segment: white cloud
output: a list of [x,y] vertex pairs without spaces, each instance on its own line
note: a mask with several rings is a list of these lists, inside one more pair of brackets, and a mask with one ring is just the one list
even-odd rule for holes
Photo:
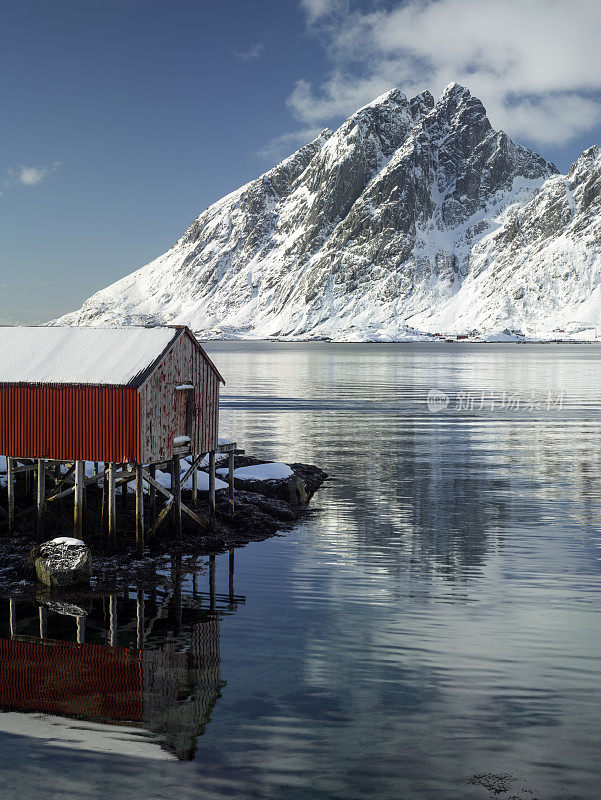
[[345,0],[301,0],[301,6],[305,12],[309,23],[312,24],[318,20],[328,16],[337,12],[344,12],[348,6]]
[[52,165],[44,166],[32,166],[20,165],[16,168],[10,168],[8,171],[8,178],[5,182],[5,186],[10,186],[17,185],[29,187],[38,185],[50,174],[58,169],[63,164],[56,160]]
[[287,133],[274,138],[266,145],[258,151],[258,155],[266,159],[271,163],[277,163],[300,147],[308,143],[317,137],[323,129],[310,127]]
[[332,61],[332,71],[318,87],[302,80],[297,83],[288,101],[295,114],[306,124],[317,125],[349,113],[395,85],[410,95],[427,88],[437,95],[453,79],[465,85],[484,102],[494,126],[543,144],[561,144],[588,130],[601,120],[600,99],[593,96],[601,90],[601,1],[588,0],[407,0],[392,7],[373,6],[371,11],[353,10],[342,0],[300,0],[311,30],[319,36]]
[[33,186],[39,184],[46,176],[48,171],[47,168],[43,168],[32,166],[20,166],[17,177],[17,182],[24,186]]
[[234,51],[233,54],[235,57],[242,61],[248,61],[252,60],[257,59],[262,55],[264,45],[261,43],[257,43],[245,51]]

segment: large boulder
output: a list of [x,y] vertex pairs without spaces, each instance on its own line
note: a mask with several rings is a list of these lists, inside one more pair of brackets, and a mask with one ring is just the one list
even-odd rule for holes
[[92,564],[90,550],[82,540],[66,537],[59,537],[37,546],[33,549],[30,556],[35,568],[38,580],[49,587],[66,587],[88,583],[92,574]]
[[[287,464],[280,462],[271,462],[236,468],[234,472],[234,486],[238,490],[256,493],[288,503],[293,506],[303,506],[309,502],[310,497],[304,482]],[[228,471],[224,468],[217,471],[223,479],[228,479]]]

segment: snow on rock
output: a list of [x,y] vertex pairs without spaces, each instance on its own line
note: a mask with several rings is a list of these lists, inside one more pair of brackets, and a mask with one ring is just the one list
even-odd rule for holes
[[489,334],[508,329],[549,338],[597,336],[601,307],[601,262],[599,148],[588,149],[565,177],[551,164],[492,128],[481,102],[455,82],[435,101],[428,91],[409,99],[395,88],[353,114],[333,133],[327,130],[280,164],[207,208],[168,252],[87,300],[81,308],[57,321],[66,325],[98,325],[187,323],[202,337],[302,339],[323,338],[345,341],[422,341],[438,331]]
[[58,537],[49,541],[48,544],[53,545],[76,546],[85,546],[85,542],[81,540],[75,538],[69,537]]
[[69,383],[126,385],[135,379],[144,369],[158,358],[177,333],[171,328],[118,327],[106,328],[91,327],[76,330],[64,327],[0,327],[0,382],[51,383]]
[[[263,482],[284,480],[294,475],[293,471],[287,464],[280,462],[274,462],[238,468],[234,470],[234,478],[246,481],[259,481]],[[224,475],[228,474],[228,468],[219,468],[216,473]]]
[[[198,470],[197,473],[197,485],[198,491],[207,492],[209,491],[209,478],[208,473]],[[171,488],[171,474],[157,470],[155,480],[162,486],[168,490]],[[228,488],[228,484],[216,477],[215,482],[215,488],[216,490]],[[182,486],[182,488],[192,488],[192,476],[190,475],[187,481]]]

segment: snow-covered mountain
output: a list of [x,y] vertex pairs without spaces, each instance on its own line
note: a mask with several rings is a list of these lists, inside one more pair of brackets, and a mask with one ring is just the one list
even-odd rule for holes
[[600,149],[588,149],[564,177],[552,164],[491,128],[483,105],[464,88],[451,83],[436,103],[427,91],[409,100],[396,88],[356,112],[333,133],[329,129],[274,168],[207,208],[167,253],[88,299],[80,310],[58,319],[55,324],[127,324],[186,323],[204,337],[375,339],[388,340],[411,338],[416,330],[455,332],[519,329],[532,336],[555,336],[553,330],[601,329]]

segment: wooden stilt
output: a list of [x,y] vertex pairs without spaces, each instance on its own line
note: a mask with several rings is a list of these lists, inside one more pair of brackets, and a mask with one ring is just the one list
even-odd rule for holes
[[229,551],[229,601],[230,605],[233,605],[235,601],[234,598],[234,550],[232,547]]
[[7,481],[8,503],[8,517],[9,531],[13,531],[15,520],[15,479],[14,468],[15,466],[13,457],[7,457]]
[[[127,482],[123,482],[121,492],[121,507],[123,511],[126,511],[128,506],[128,486]],[[122,464],[123,470],[124,472],[130,467],[126,464]]]
[[180,634],[182,621],[182,563],[181,554],[171,558],[171,578],[173,586],[173,594],[171,606],[174,616],[174,632],[176,636]]
[[[143,475],[144,479],[151,485],[153,485],[159,493],[164,495],[167,499],[169,508],[173,504],[174,500],[173,494],[150,476],[148,472],[144,470]],[[203,528],[207,526],[207,520],[202,518],[190,509],[181,501],[181,510]],[[165,507],[158,516],[157,519],[153,525],[153,532],[158,526],[159,519],[164,519],[164,512],[167,507],[166,505]],[[146,538],[149,538],[150,534],[149,532]],[[181,480],[180,484],[184,482]]]
[[[55,465],[54,472],[54,487],[58,486],[61,480],[61,467],[60,463]],[[57,520],[60,526],[62,522],[63,505],[62,500],[58,500],[56,504],[57,510]]]
[[144,591],[139,589],[138,588],[136,597],[137,607],[137,650],[144,650],[144,626],[145,604]]
[[[197,467],[194,467],[192,474],[192,504],[195,508],[197,504],[198,494],[198,472]],[[193,457],[193,464],[194,462],[194,455]]]
[[75,481],[74,504],[74,532],[75,538],[81,539],[83,534],[83,503],[84,491],[85,469],[85,462],[81,460],[77,460],[75,466]]
[[171,496],[167,503],[158,515],[149,530],[147,531],[146,538],[150,539],[155,533],[158,528],[165,519],[169,513],[174,502],[173,496]]
[[45,480],[46,474],[45,461],[39,458],[37,461],[37,535],[38,541],[42,541],[44,530],[45,500]]
[[85,642],[85,615],[80,615],[76,617],[77,631],[77,643],[81,644]]
[[[149,517],[151,523],[155,521],[156,517],[156,488],[151,484],[149,487]],[[149,469],[149,473],[154,480],[156,477],[156,465],[150,465]]]
[[47,610],[45,606],[39,606],[39,621],[40,639],[47,639]]
[[176,531],[178,540],[182,540],[182,516],[181,493],[181,482],[180,459],[178,455],[173,455],[172,472],[172,492],[174,499],[174,506],[176,526]]
[[109,602],[109,646],[115,646],[117,642],[117,599],[116,595],[111,595]]
[[107,464],[103,461],[103,473],[105,477],[102,481],[101,498],[100,502],[101,504],[100,508],[101,518],[100,526],[101,530],[101,541],[103,541],[104,535],[106,516],[106,507],[107,495],[106,491],[107,485],[106,474]]
[[31,496],[32,490],[31,472],[27,471],[25,474],[25,494],[28,500]]
[[107,472],[107,502],[108,524],[108,528],[109,548],[110,552],[114,552],[116,548],[116,533],[115,480],[115,462],[109,462]]
[[210,610],[214,611],[215,609],[215,557],[216,556],[212,555],[209,558],[209,584],[210,606]]
[[143,466],[135,464],[135,471],[136,477],[135,482],[136,504],[136,543],[138,555],[142,557],[144,550],[144,519],[143,486]]
[[235,511],[234,488],[234,452],[228,452],[228,463],[229,485],[229,497],[230,511],[233,515]]
[[16,601],[12,596],[9,600],[9,616],[10,634],[13,638],[16,634]]
[[211,527],[214,527],[216,515],[215,500],[215,451],[211,450],[209,453],[209,519]]

